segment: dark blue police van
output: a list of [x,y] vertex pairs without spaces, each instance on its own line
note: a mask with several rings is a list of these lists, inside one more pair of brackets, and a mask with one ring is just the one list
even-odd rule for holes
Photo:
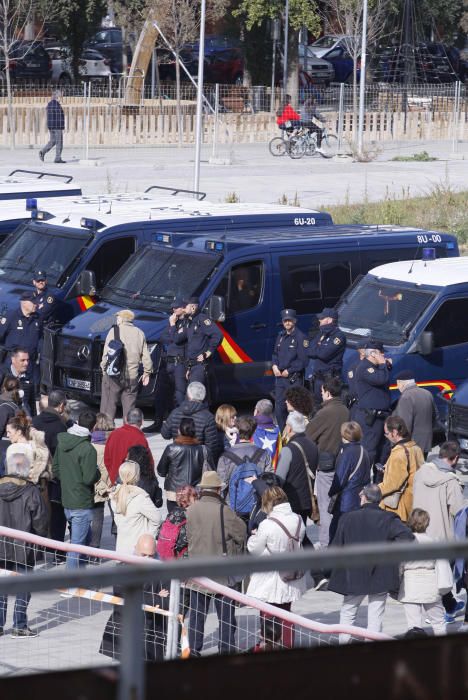
[[[210,392],[212,401],[251,399],[267,395],[272,389],[271,355],[274,340],[281,326],[280,309],[289,307],[297,310],[299,326],[306,332],[312,322],[313,316],[324,308],[334,306],[353,282],[370,269],[389,261],[404,260],[407,267],[422,254],[421,237],[430,237],[437,257],[458,256],[458,246],[454,235],[385,226],[328,226],[277,228],[271,226],[263,229],[227,230],[224,235],[158,234],[160,239],[139,249],[104,287],[98,303],[57,332],[48,329],[44,344],[42,381],[50,388],[64,388],[70,396],[90,402],[99,401],[101,386],[100,362],[105,337],[119,309],[130,308],[136,313],[135,323],[145,332],[157,368],[161,349],[159,339],[168,319],[174,297],[199,296],[203,307],[222,330],[223,340],[211,369]],[[247,307],[236,296],[237,280],[241,275],[251,290]],[[367,309],[363,304],[359,311],[364,325]]]
[[193,236],[212,231],[221,237],[229,230],[248,227],[256,230],[269,229],[273,226],[292,230],[332,224],[331,215],[302,208],[252,204],[216,204],[147,192],[142,194],[98,195],[53,203],[49,200],[29,213],[31,218],[12,233],[0,247],[0,317],[17,306],[20,293],[30,288],[34,271],[38,269],[47,271],[50,293],[56,301],[55,318],[61,324],[92,306],[100,292],[128,259],[143,245],[165,239],[160,230],[167,232],[176,230]]

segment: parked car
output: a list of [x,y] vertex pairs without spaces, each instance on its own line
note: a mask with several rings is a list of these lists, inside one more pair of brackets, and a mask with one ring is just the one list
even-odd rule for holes
[[354,37],[343,34],[338,34],[336,35],[328,34],[323,36],[308,46],[309,50],[317,57],[322,58],[331,50],[338,46],[349,46],[349,42],[354,42]]
[[[110,68],[113,73],[121,73],[123,69],[123,65],[122,58],[123,50],[122,29],[115,27],[110,28],[102,28],[91,37],[85,44],[84,48],[96,50],[106,58],[110,59]],[[127,64],[131,65],[132,55],[130,47],[127,43],[125,48],[127,59]]]
[[[239,46],[231,45],[227,41],[223,44],[220,37],[216,37],[217,43],[213,37],[209,37],[205,45],[204,74],[204,82],[209,83],[231,84],[242,83],[244,66],[243,52]],[[171,51],[165,49],[157,51],[160,80],[165,81],[175,81],[175,58]],[[199,47],[197,42],[185,45],[180,53],[180,57],[190,74],[196,77],[198,72],[198,59]],[[181,68],[181,80],[188,80],[187,74]]]
[[[438,83],[452,82],[459,79],[459,73],[464,73],[460,78],[464,80],[465,74],[458,50],[439,43],[434,42],[430,43],[420,43],[407,49],[401,46],[386,47],[377,51],[372,70],[374,80],[384,82],[403,82],[405,78],[405,69],[410,71],[409,82]],[[409,59],[407,62],[407,54],[409,50]]]
[[300,44],[298,49],[299,57],[299,70],[304,72],[310,79],[312,83],[318,83],[327,85],[335,79],[335,73],[333,65],[327,61],[317,57],[311,50],[310,46],[306,47]]
[[50,81],[52,73],[52,63],[49,55],[42,44],[43,43],[22,41],[14,44],[9,51],[7,62],[3,53],[0,54],[0,69],[3,73],[8,67],[12,81],[16,82],[21,81],[33,82],[37,81],[46,82]]
[[[337,45],[322,57],[334,67],[334,80],[339,83],[348,82],[352,82],[353,78],[353,70],[354,62],[353,58],[344,45]],[[357,60],[357,78],[359,81],[360,73],[361,61],[359,57]]]
[[108,78],[112,74],[111,67],[111,60],[98,51],[90,48],[83,50],[79,60],[79,74],[85,79],[89,79],[91,80]]
[[[47,49],[52,61],[52,82],[59,85],[70,85],[73,81],[73,76],[72,57],[70,48],[66,46],[48,46]],[[84,49],[80,57],[78,70],[80,75],[84,80],[89,79],[89,80],[104,79],[111,75],[110,64],[110,59],[106,58],[97,51],[90,49]]]

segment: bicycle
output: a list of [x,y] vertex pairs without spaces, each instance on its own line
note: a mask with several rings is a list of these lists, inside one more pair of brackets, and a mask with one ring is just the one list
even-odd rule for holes
[[295,137],[301,131],[294,127],[290,123],[286,122],[285,125],[285,129],[282,135],[272,138],[269,143],[270,154],[276,157],[283,156],[290,153],[291,149],[294,151],[296,147]]
[[328,127],[325,127],[322,132],[322,142],[319,150],[317,143],[317,133],[304,126],[303,128],[290,138],[290,142],[294,139],[294,143],[290,143],[288,154],[291,158],[296,159],[302,158],[304,155],[311,156],[318,152],[324,159],[329,159],[338,153],[338,140],[337,136],[329,131]]

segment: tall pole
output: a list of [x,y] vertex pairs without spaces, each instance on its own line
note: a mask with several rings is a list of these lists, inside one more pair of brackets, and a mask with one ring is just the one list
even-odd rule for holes
[[289,28],[289,0],[286,0],[285,9],[284,34],[284,45],[283,78],[283,94],[286,94],[287,87],[288,71],[288,50]]
[[196,118],[195,162],[194,168],[193,191],[199,191],[200,166],[202,131],[202,120],[203,116],[202,112],[203,100],[204,61],[205,26],[206,8],[206,0],[201,0],[201,11],[200,26],[199,43],[198,66],[197,91]]
[[360,89],[359,98],[359,114],[358,137],[357,150],[359,155],[362,155],[365,106],[366,67],[367,35],[368,2],[369,0],[363,0],[362,34],[361,49]]

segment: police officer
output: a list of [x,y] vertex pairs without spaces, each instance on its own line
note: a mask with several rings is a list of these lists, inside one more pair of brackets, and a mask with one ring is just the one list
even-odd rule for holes
[[155,416],[153,424],[143,429],[144,433],[154,433],[159,432],[164,418],[167,412],[173,409],[174,405],[179,406],[185,398],[187,384],[185,367],[187,338],[185,332],[185,309],[187,302],[179,297],[174,302],[172,306],[173,313],[169,318],[167,325],[160,337],[165,349],[161,362],[154,399]]
[[341,377],[343,358],[346,346],[346,338],[343,332],[338,328],[338,315],[335,309],[329,308],[324,308],[322,312],[318,315],[319,325],[319,330],[309,347],[308,356],[314,360],[314,366],[312,376],[312,389],[317,405],[322,402],[321,389],[324,379],[328,377],[335,376]]
[[222,333],[209,317],[205,314],[201,313],[199,309],[199,297],[192,297],[188,301],[185,311],[187,321],[181,337],[186,337],[187,341],[186,352],[186,378],[188,383],[196,381],[200,382],[206,386],[207,380],[206,376],[208,363],[213,356],[222,339]]
[[287,412],[285,400],[285,393],[290,387],[303,385],[304,372],[307,362],[307,349],[310,343],[303,332],[296,327],[297,320],[295,309],[285,309],[280,313],[283,326],[275,342],[272,358],[272,370],[275,377],[275,412],[278,424],[281,430],[285,427]]
[[365,340],[361,340],[357,342],[356,348],[358,355],[349,366],[346,374],[348,387],[347,401],[347,405],[350,411],[350,420],[355,420],[355,415],[357,408],[357,397],[356,374],[357,367],[365,357],[365,349],[367,341]]
[[369,341],[366,345],[364,359],[358,364],[355,374],[355,388],[357,395],[357,407],[355,413],[355,419],[361,426],[363,433],[362,445],[367,449],[372,465],[379,461],[384,442],[384,421],[390,414],[390,398],[389,385],[391,361],[385,358],[383,345],[375,341]]
[[32,281],[35,288],[34,295],[37,305],[37,313],[40,319],[43,323],[49,320],[52,320],[56,307],[56,300],[54,296],[48,288],[47,281],[47,275],[45,271],[41,270],[37,270]]
[[42,333],[42,324],[36,311],[37,306],[37,302],[33,292],[22,292],[20,299],[20,304],[18,308],[8,315],[0,318],[0,343],[8,352],[17,347],[23,347],[29,354],[29,359],[31,364],[36,363],[38,352],[38,348]]

